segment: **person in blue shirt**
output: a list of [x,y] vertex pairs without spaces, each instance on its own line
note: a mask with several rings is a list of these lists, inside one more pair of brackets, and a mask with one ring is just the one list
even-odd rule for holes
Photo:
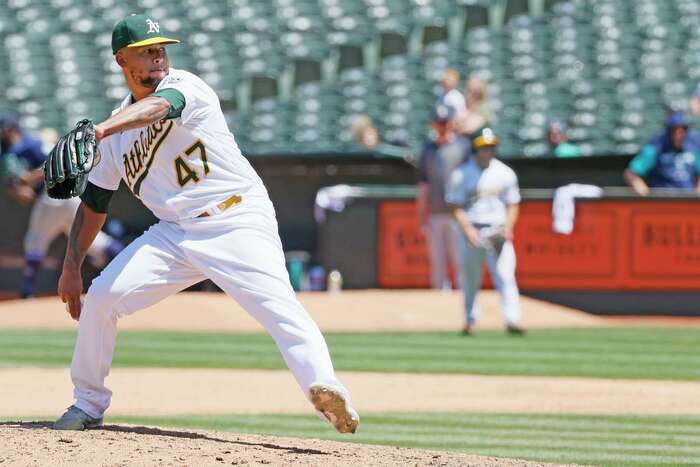
[[640,195],[645,196],[649,194],[652,188],[672,189],[692,193],[700,193],[699,177],[700,173],[700,134],[689,126],[687,117],[682,112],[673,112],[666,118],[666,131],[652,139],[629,164],[624,174],[625,181]]
[[21,130],[18,120],[12,115],[0,116],[0,158],[14,158],[25,168],[21,176],[4,181],[10,196],[21,204],[28,205],[32,203],[43,186],[43,164],[46,159],[46,155],[42,150],[42,142],[28,135]]
[[[10,167],[2,181],[10,197],[23,205],[29,205],[33,203],[23,244],[24,248],[25,262],[22,287],[20,291],[21,298],[33,297],[37,276],[50,245],[59,234],[68,234],[80,202],[79,198],[60,200],[50,198],[44,189],[44,176],[43,165],[46,158],[44,143],[22,131],[17,119],[10,115],[0,116],[0,162],[6,167]],[[101,231],[96,238],[88,253],[92,265],[100,269],[124,247],[123,243]],[[55,144],[55,139],[48,146]]]

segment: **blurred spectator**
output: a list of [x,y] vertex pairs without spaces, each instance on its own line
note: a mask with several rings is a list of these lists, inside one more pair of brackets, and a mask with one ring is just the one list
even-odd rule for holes
[[456,116],[456,124],[459,132],[468,137],[472,135],[489,124],[492,118],[491,109],[488,93],[488,86],[486,81],[480,78],[471,76],[467,81],[465,88],[465,93],[466,109]]
[[359,115],[352,125],[351,130],[357,144],[363,148],[372,151],[377,154],[394,157],[398,157],[409,160],[413,160],[413,154],[408,148],[408,144],[402,141],[383,141],[377,129],[368,115]]
[[579,146],[568,142],[566,125],[562,122],[558,120],[551,120],[548,125],[548,140],[553,156],[558,158],[581,157],[581,150]]
[[9,173],[5,173],[3,183],[7,188],[8,194],[20,204],[27,205],[33,202],[43,183],[43,164],[45,160],[45,155],[42,150],[40,141],[26,134],[21,130],[18,119],[13,115],[0,116],[0,156],[4,168],[9,168]]
[[371,118],[367,115],[361,115],[352,123],[351,131],[357,143],[364,148],[369,149],[374,149],[379,145],[380,141],[378,129],[373,124]]
[[692,115],[696,116],[700,116],[700,84],[698,84],[690,100],[690,110]]
[[700,136],[695,130],[690,128],[687,117],[682,112],[674,112],[667,116],[665,132],[654,137],[649,143],[644,146],[639,154],[633,158],[624,174],[625,181],[640,195],[644,196],[650,194],[650,188],[662,188],[700,192],[700,184],[697,179],[700,172]]
[[450,208],[445,201],[445,191],[451,172],[471,155],[471,142],[454,131],[454,111],[451,107],[440,104],[435,107],[432,116],[432,127],[435,133],[435,140],[425,146],[419,164],[419,179],[417,187],[417,211],[419,224],[427,237],[431,267],[431,286],[436,289],[450,288],[448,277],[448,262],[459,277],[461,271],[458,258],[458,229],[452,217]]
[[441,81],[441,84],[443,91],[436,105],[442,104],[453,108],[456,114],[458,115],[465,111],[467,107],[464,96],[458,89],[460,78],[459,72],[453,69],[446,69],[443,74]]

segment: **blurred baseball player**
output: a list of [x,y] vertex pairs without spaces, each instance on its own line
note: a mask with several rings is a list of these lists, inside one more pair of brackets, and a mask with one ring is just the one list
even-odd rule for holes
[[[294,295],[287,272],[274,210],[262,181],[242,155],[226,123],[216,93],[198,77],[186,71],[171,68],[164,45],[180,42],[167,36],[159,22],[145,15],[130,15],[116,24],[112,34],[112,49],[131,92],[109,119],[94,126],[85,120],[59,142],[46,166],[49,189],[60,197],[76,189],[70,183],[82,184],[81,173],[75,178],[65,175],[86,160],[92,167],[72,229],[58,291],[73,318],[80,322],[71,368],[76,403],[54,424],[57,429],[80,429],[100,425],[112,395],[104,385],[112,360],[117,330],[117,319],[149,306],[208,277],[247,310],[271,334],[292,373],[317,410],[341,432],[355,432],[360,419],[351,406],[348,392],[336,377],[325,341],[317,326]],[[80,267],[86,252],[105,219],[108,202],[121,180],[161,220],[123,250],[91,285],[81,307]],[[97,154],[92,155],[92,134],[99,145]]]
[[493,282],[501,297],[507,332],[514,334],[523,334],[520,321],[519,293],[515,277],[516,256],[512,241],[514,227],[518,217],[520,198],[517,177],[513,170],[494,157],[498,139],[490,128],[483,128],[473,141],[474,156],[455,170],[452,174],[446,194],[446,200],[453,208],[453,214],[464,234],[461,246],[464,271],[463,286],[465,298],[466,321],[463,330],[466,335],[471,333],[478,317],[476,295],[480,287],[483,262],[487,261]]
[[[20,294],[22,298],[31,297],[34,293],[36,277],[51,244],[57,236],[63,234],[68,235],[76,212],[80,203],[79,199],[56,200],[48,196],[43,186],[44,173],[42,167],[46,158],[46,152],[42,146],[42,142],[23,132],[16,118],[8,115],[0,118],[0,141],[5,149],[0,153],[5,163],[11,158],[19,161],[18,169],[7,183],[9,195],[24,205],[34,203],[31,211],[28,228],[24,238],[25,265],[23,275],[23,282]],[[96,267],[101,268],[123,248],[121,242],[100,231],[88,252],[90,261]]]
[[459,275],[458,242],[459,230],[451,214],[451,208],[445,203],[445,191],[451,172],[470,156],[470,141],[456,133],[454,126],[455,110],[447,105],[439,104],[434,107],[432,118],[432,127],[436,136],[434,140],[425,146],[419,164],[416,204],[419,224],[426,235],[428,244],[431,273],[431,286],[435,289],[451,289],[448,278],[448,263],[452,264],[460,282]]

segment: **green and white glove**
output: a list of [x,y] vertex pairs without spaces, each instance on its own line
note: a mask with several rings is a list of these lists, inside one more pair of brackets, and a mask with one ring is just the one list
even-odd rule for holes
[[86,119],[77,123],[76,127],[60,139],[49,155],[44,167],[47,192],[51,198],[64,199],[80,196],[85,189],[88,179],[87,175],[93,166],[97,152],[97,147],[94,124],[90,120]]

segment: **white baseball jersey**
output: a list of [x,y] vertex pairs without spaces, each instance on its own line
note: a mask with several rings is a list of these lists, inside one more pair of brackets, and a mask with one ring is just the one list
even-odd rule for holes
[[[116,190],[122,179],[131,190],[160,220],[173,221],[194,218],[206,211],[215,210],[216,205],[234,195],[240,195],[245,199],[247,195],[267,196],[266,190],[256,172],[242,155],[232,134],[228,128],[217,96],[213,90],[198,77],[186,71],[171,68],[169,73],[158,86],[155,92],[170,88],[178,91],[185,97],[185,106],[179,118],[156,122],[147,127],[129,130],[106,137],[99,144],[100,159],[89,175],[90,182],[104,189]],[[115,113],[131,104],[131,96],[127,96]]]
[[481,169],[475,159],[472,158],[453,171],[446,193],[446,201],[450,204],[464,208],[470,223],[503,226],[506,221],[506,209],[508,205],[517,204],[521,201],[517,177],[512,169],[497,159],[492,159],[487,169]]

